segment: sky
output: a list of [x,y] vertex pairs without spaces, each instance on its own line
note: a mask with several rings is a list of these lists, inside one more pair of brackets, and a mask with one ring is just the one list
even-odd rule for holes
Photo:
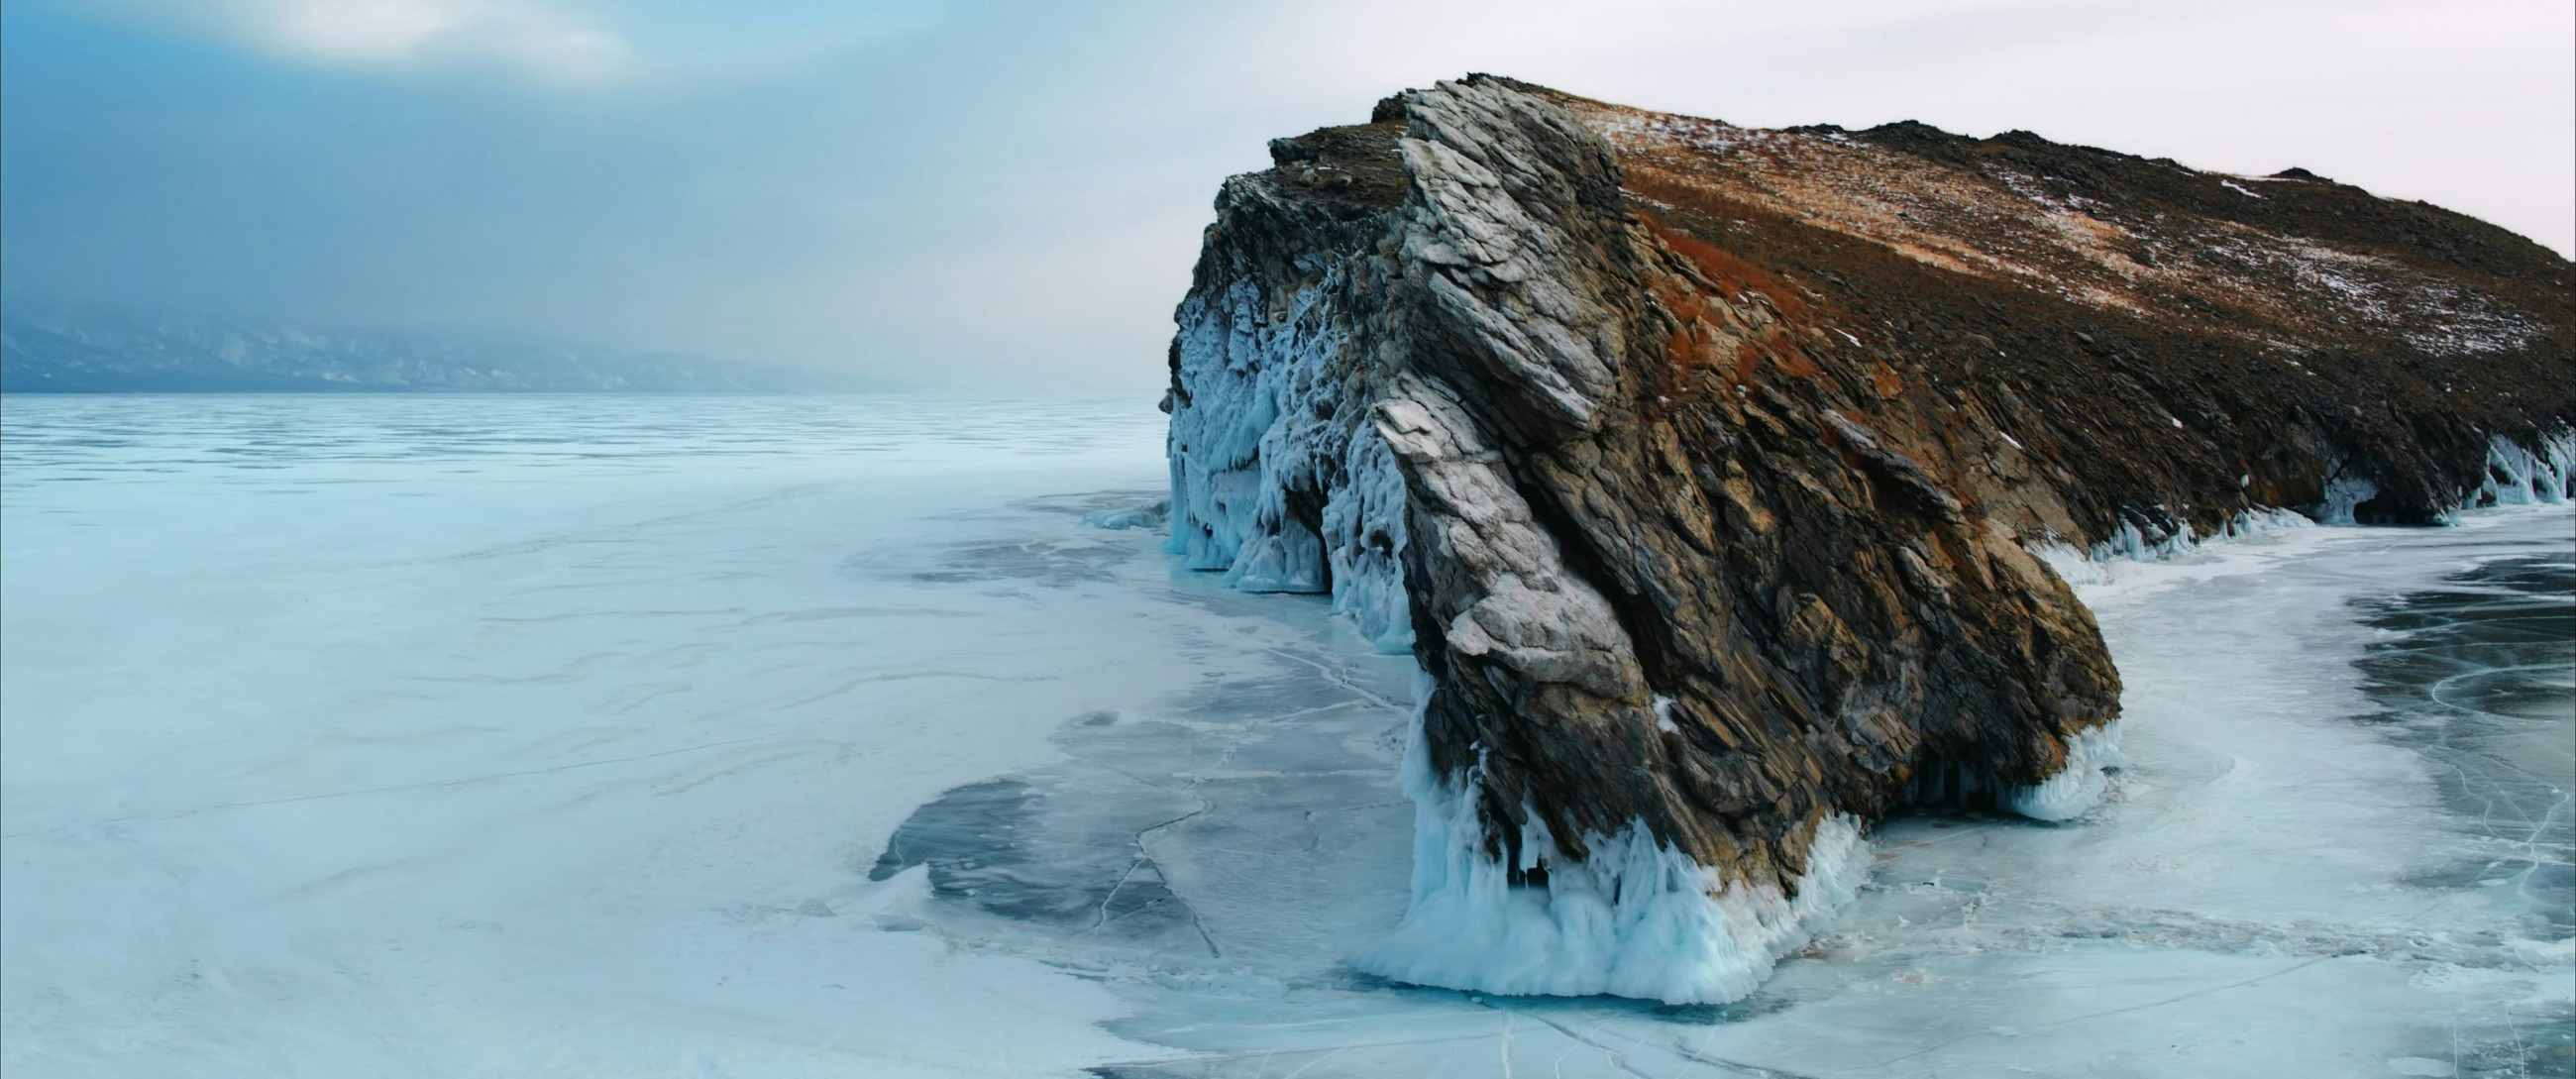
[[2013,128],[2219,171],[2264,174],[2294,165],[2392,197],[2426,199],[2576,252],[2576,7],[2563,0],[2245,0],[1728,3],[1309,0],[1286,2],[959,3],[789,0],[11,0],[0,8],[0,284],[9,302],[29,300],[355,327],[516,333],[842,370],[924,387],[1152,393],[1218,183],[1266,164],[1267,139],[1364,119],[1378,97],[1476,70],[1509,75],[1596,98],[1762,126],[1914,120],[1982,136]]

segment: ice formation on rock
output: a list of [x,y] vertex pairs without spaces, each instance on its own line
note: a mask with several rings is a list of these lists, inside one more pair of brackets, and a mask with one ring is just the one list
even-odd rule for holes
[[2486,476],[2477,495],[2479,504],[2527,505],[2563,503],[2576,494],[2576,429],[2564,429],[2540,436],[2536,452],[2500,435],[2490,437]]
[[2377,483],[2368,477],[2342,477],[2329,480],[2323,485],[2324,497],[2318,518],[2320,523],[2330,525],[2352,525],[2357,523],[2356,511],[2359,506],[2377,497],[2379,490]]
[[1790,887],[1734,881],[1659,840],[1639,821],[1612,836],[1584,836],[1588,859],[1567,859],[1535,814],[1523,828],[1516,861],[1508,865],[1491,858],[1477,804],[1480,773],[1445,778],[1433,769],[1417,720],[1401,772],[1404,788],[1417,805],[1412,901],[1394,933],[1351,954],[1352,966],[1393,980],[1503,994],[1570,996],[1608,994],[1680,1004],[1731,1001],[1752,992],[1780,959],[1805,942],[1813,922],[1849,901],[1867,876],[1872,852],[1857,820],[1847,814],[1826,815],[1808,825],[1807,866]]
[[2078,816],[2098,803],[2108,784],[2108,773],[2125,763],[2118,747],[2120,722],[2116,721],[2079,732],[2068,741],[2066,766],[2047,780],[2009,791],[2003,803],[2014,812],[2038,821],[2062,821]]
[[1224,571],[1230,585],[1254,592],[1327,593],[1371,641],[1387,651],[1404,651],[1412,642],[1400,561],[1405,535],[1403,486],[1388,452],[1337,368],[1351,347],[1328,296],[1341,282],[1335,269],[1318,281],[1284,288],[1253,280],[1235,280],[1219,291],[1191,293],[1178,310],[1173,370],[1188,394],[1176,400],[1169,439],[1173,516],[1168,549],[1191,568]]

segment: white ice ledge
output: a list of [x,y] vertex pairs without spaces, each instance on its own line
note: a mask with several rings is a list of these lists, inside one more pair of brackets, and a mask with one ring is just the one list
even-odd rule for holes
[[2126,763],[2118,747],[2120,722],[2116,720],[2078,733],[2068,741],[2066,767],[2040,784],[2014,788],[2004,799],[2006,807],[2023,816],[2049,822],[2073,819],[2095,806],[2109,786],[2108,772]]
[[1728,1002],[1749,995],[1782,957],[1806,941],[1809,922],[1850,901],[1873,861],[1856,819],[1838,813],[1816,823],[1794,897],[1775,885],[1732,882],[1657,840],[1635,822],[1617,836],[1586,836],[1590,857],[1580,862],[1560,857],[1544,825],[1532,824],[1520,837],[1523,869],[1546,863],[1545,885],[1514,885],[1508,868],[1487,855],[1476,807],[1476,773],[1450,781],[1432,775],[1417,726],[1402,778],[1417,807],[1412,905],[1392,934],[1350,955],[1354,968],[1405,983],[1508,995],[1613,995],[1679,1004]]

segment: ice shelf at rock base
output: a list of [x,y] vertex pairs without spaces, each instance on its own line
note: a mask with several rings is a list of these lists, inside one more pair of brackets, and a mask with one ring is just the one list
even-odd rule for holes
[[1950,764],[1934,763],[1919,770],[1908,782],[1898,805],[1939,810],[1966,806],[1999,808],[2033,820],[2053,823],[2076,819],[2097,805],[2109,787],[2111,774],[2126,764],[2119,748],[2120,722],[2116,720],[2076,732],[2065,739],[2066,762],[2055,774],[2036,784],[2003,783],[1988,774]]
[[2039,784],[2015,788],[2003,801],[2004,807],[2030,819],[2055,822],[2077,817],[2096,805],[2108,786],[2110,772],[2126,763],[2118,747],[2120,722],[2116,720],[2077,733],[2067,740],[2067,764],[2055,775]]
[[[2123,519],[2111,537],[2082,552],[2063,542],[2034,543],[2029,549],[2070,585],[2107,583],[2103,564],[2113,560],[2158,561],[2186,555],[2208,542],[2224,542],[2246,535],[2316,525],[2354,525],[2354,509],[2377,493],[2377,485],[2366,477],[2328,480],[2318,522],[2288,510],[2269,508],[2242,512],[2217,536],[2200,538],[2186,521],[2170,532]],[[1998,804],[2028,818],[2046,821],[2070,820],[2096,805],[2108,784],[2108,773],[2123,763],[2118,747],[2119,722],[2079,732],[2068,741],[2066,767],[2043,783],[1999,791]],[[2536,453],[2501,435],[2490,439],[2487,476],[2472,505],[2559,504],[2576,494],[2576,430],[2541,436]],[[1909,801],[1932,802],[1977,790],[1981,780],[1971,776],[1936,776],[1909,791]]]
[[[1559,857],[1552,837],[1534,814],[1520,836],[1519,867],[1507,867],[1488,854],[1476,804],[1477,773],[1442,778],[1433,771],[1418,712],[1400,778],[1417,807],[1411,905],[1392,933],[1349,956],[1353,968],[1399,982],[1506,995],[1579,996],[1605,994],[1681,1004],[1728,1002],[1750,994],[1783,956],[1806,941],[1810,923],[1851,901],[1873,860],[1859,822],[1847,814],[1827,814],[1810,825],[1806,869],[1791,894],[1776,885],[1732,882],[1654,838],[1642,824],[1633,824],[1619,836],[1585,836],[1591,856],[1580,862]],[[1545,884],[1513,883],[1513,873],[1545,865]],[[1429,685],[1419,685],[1416,696],[1428,700]]]
[[[2083,550],[2057,539],[2027,545],[2027,549],[2070,585],[2104,584],[2103,565],[2114,560],[2159,561],[2186,555],[2208,542],[2223,542],[2247,535],[2319,525],[2355,525],[2354,509],[2377,493],[2377,483],[2366,478],[2335,478],[2324,484],[2325,496],[2315,520],[2292,510],[2266,507],[2241,512],[2216,536],[2200,537],[2186,520],[2170,530],[2123,519],[2108,538]],[[2576,429],[2541,436],[2536,452],[2500,435],[2490,439],[2485,480],[2464,508],[2501,505],[2563,504],[2576,496]]]
[[[2125,764],[2119,748],[2120,722],[2116,720],[2076,733],[2066,741],[2067,761],[2060,771],[2038,784],[1991,786],[1985,777],[1944,772],[1918,777],[1909,787],[1905,801],[1916,804],[1954,803],[1971,794],[1989,791],[1998,807],[2035,820],[2057,822],[2074,819],[2098,804],[2109,783],[2110,773]],[[2026,548],[2069,586],[2100,585],[2110,581],[2104,564],[2116,561],[2159,562],[2187,555],[2207,543],[2231,541],[2248,535],[2311,527],[2317,523],[2291,510],[2259,507],[2239,514],[2213,536],[2201,537],[2187,520],[2170,530],[2123,519],[2110,537],[2083,550],[2057,539],[2031,544]]]
[[2318,523],[2294,511],[2274,508],[2260,508],[2240,513],[2213,536],[2201,537],[2187,521],[2178,523],[2171,531],[2123,519],[2109,538],[2083,549],[2056,539],[2027,544],[2025,548],[2070,586],[2101,585],[2109,580],[2104,565],[2116,561],[2151,562],[2168,560],[2189,554],[2207,543],[2231,541],[2245,536],[2283,530],[2315,527]]
[[1261,291],[1240,280],[1211,297],[1194,293],[1180,307],[1176,357],[1190,396],[1175,401],[1169,441],[1172,525],[1167,548],[1190,568],[1224,571],[1231,586],[1253,592],[1330,593],[1335,611],[1349,614],[1359,631],[1383,652],[1409,650],[1413,636],[1400,558],[1405,542],[1405,489],[1391,454],[1361,407],[1347,407],[1334,363],[1348,345],[1347,335],[1332,325],[1325,297],[1335,285],[1336,269],[1321,283],[1292,293],[1283,318],[1272,319]]

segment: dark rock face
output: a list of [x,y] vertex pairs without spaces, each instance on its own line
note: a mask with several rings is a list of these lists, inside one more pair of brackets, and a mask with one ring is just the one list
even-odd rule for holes
[[[1329,592],[1382,644],[1410,644],[1432,680],[1416,748],[1425,818],[1472,808],[1466,836],[1500,883],[1565,907],[1573,875],[1624,913],[1646,887],[1640,859],[1683,858],[1710,874],[1657,888],[1779,902],[1814,883],[1821,835],[1913,799],[1984,799],[2054,818],[2089,804],[2118,704],[2119,680],[2089,613],[2025,544],[2143,544],[2214,531],[2267,506],[2422,522],[2476,497],[2495,436],[2539,446],[2576,416],[2569,264],[2499,229],[2309,178],[2238,182],[2015,134],[1977,143],[1919,126],[1770,133],[1628,110],[1482,75],[1387,99],[1369,124],[1273,142],[1278,167],[1226,183],[1173,350],[1174,550],[1251,588]],[[1744,978],[1621,978],[1638,942],[1613,940],[1603,976],[1514,981],[1466,966],[1371,961],[1390,976],[1498,991],[1628,992],[1674,1000],[1741,995]]]

